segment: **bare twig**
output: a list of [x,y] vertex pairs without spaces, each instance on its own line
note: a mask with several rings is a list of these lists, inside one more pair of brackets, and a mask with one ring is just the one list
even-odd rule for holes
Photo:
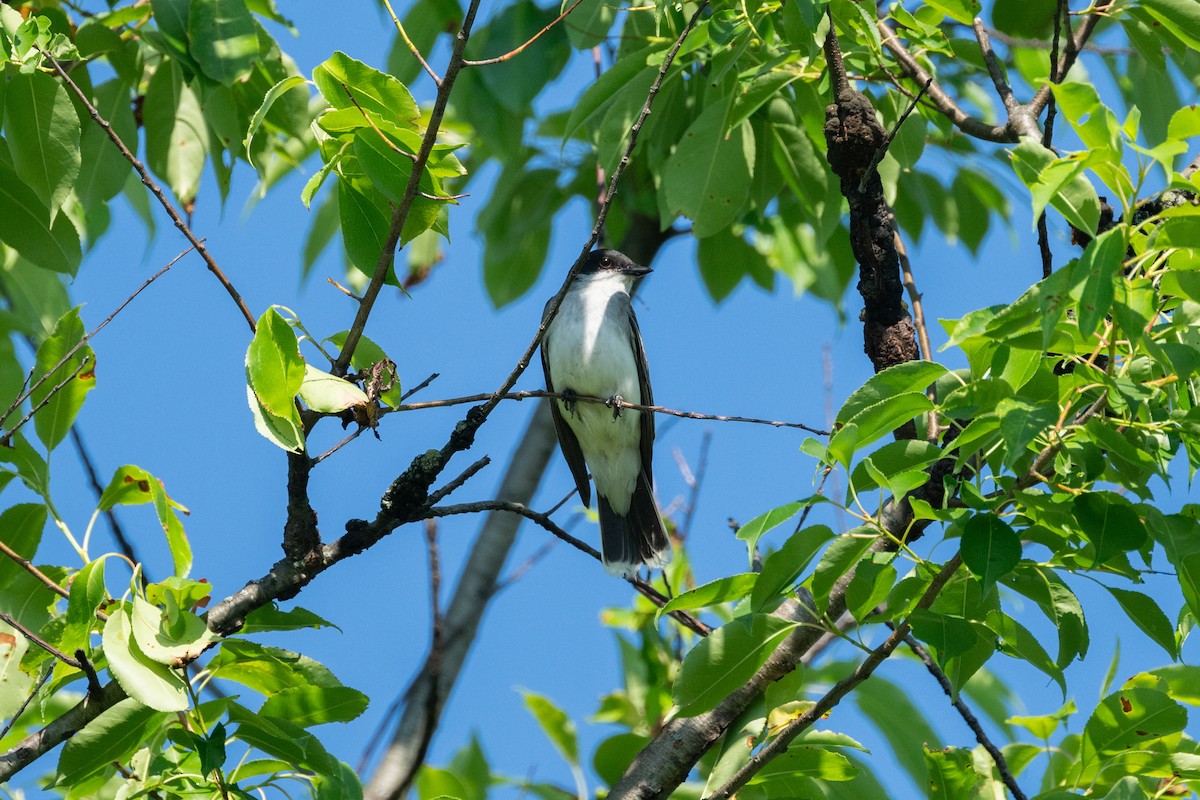
[[419,184],[436,141],[453,86],[464,63],[463,56],[481,0],[471,0],[464,15],[463,21],[454,43],[444,77],[438,84],[437,94],[423,138],[399,204],[394,209],[389,230],[368,286],[364,292],[353,322],[349,329],[341,350],[332,367],[333,374],[343,375],[349,366],[352,356],[361,338],[368,319],[392,265],[394,252],[407,219],[420,190]]
[[695,472],[690,488],[690,497],[682,524],[678,529],[679,536],[683,539],[687,538],[690,532],[692,523],[698,503],[701,490],[707,470],[709,449],[711,444],[712,436],[711,431],[705,431],[702,438]]
[[575,2],[564,11],[555,19],[545,26],[525,42],[516,48],[500,56],[481,60],[465,60],[463,65],[473,67],[490,65],[506,61],[521,53],[543,35],[564,19],[579,6],[582,0],[575,0]]
[[[429,515],[436,517],[491,511],[504,511],[520,515],[534,522],[562,541],[598,561],[602,560],[601,554],[589,545],[568,533],[556,524],[546,515],[529,508],[523,504],[498,500],[491,500],[448,506],[436,506],[428,510]],[[636,577],[624,579],[639,592],[660,606],[664,605],[670,600],[660,593],[649,584]],[[667,613],[686,627],[704,637],[711,632],[711,628],[690,615],[680,611],[673,611]]]
[[466,468],[460,475],[440,489],[430,494],[426,505],[434,505],[455,491],[463,485],[472,477],[491,463],[490,457],[485,456]]
[[957,127],[965,133],[976,138],[999,143],[1007,143],[1017,141],[1006,125],[995,125],[987,123],[965,112],[957,103],[937,82],[932,80],[932,76],[916,59],[900,41],[895,31],[883,20],[879,20],[877,26],[881,36],[881,43],[889,50],[904,69],[906,73],[918,83],[927,87],[927,93],[939,111]]
[[867,184],[880,163],[885,156],[891,144],[901,127],[917,106],[934,80],[931,76],[920,88],[918,92],[910,98],[910,102],[891,129],[882,147],[877,149],[867,167],[864,171],[859,186],[859,193],[865,193],[867,189]]
[[[76,343],[43,375],[29,385],[12,403],[0,420],[2,425],[14,411],[34,394],[50,377],[67,363],[90,341],[102,330],[144,290],[165,273],[195,247],[190,247],[180,253],[154,274],[147,279],[111,313]],[[0,436],[0,447],[7,443],[9,438]]]
[[427,74],[431,77],[435,84],[440,86],[442,80],[427,62],[416,46],[409,37],[402,24],[395,12],[389,0],[383,0],[385,6],[399,34],[412,54],[418,61]]
[[439,377],[439,373],[435,372],[422,381],[413,388],[402,394],[401,398],[401,402],[406,400],[431,384],[433,381]]
[[23,702],[0,731],[0,742],[4,739],[12,729],[53,673],[53,664],[45,669]]
[[252,332],[256,327],[256,322],[243,299],[206,248],[203,239],[197,237],[156,182],[152,179],[143,163],[132,153],[112,127],[89,100],[86,94],[70,77],[59,61],[48,53],[42,52],[48,62],[118,149],[122,155],[136,170],[143,184],[147,187],[167,213],[173,223],[205,261],[207,266],[236,304]]
[[0,621],[4,622],[19,632],[30,642],[48,653],[68,666],[81,671],[85,671],[81,661],[62,652],[10,615],[0,612]]
[[[799,429],[821,436],[828,436],[829,432],[800,423],[770,420],[738,416],[715,415],[676,410],[654,405],[637,404],[625,401],[621,404],[623,409],[631,409],[690,419],[726,422],[738,422]],[[529,390],[499,394],[481,394],[401,405],[391,410],[395,412],[404,412],[476,403],[491,399],[520,401],[528,399],[560,398],[562,394],[543,390]],[[593,403],[611,405],[610,399],[581,395],[575,395],[572,399]]]
[[898,231],[894,231],[894,240],[903,276],[903,280],[912,308],[914,324],[916,328],[922,356],[926,360],[932,360],[932,352],[923,310],[922,295],[917,289],[905,245]]
[[960,697],[956,697],[951,682],[941,668],[932,658],[928,650],[910,634],[904,637],[904,642],[923,663],[950,699],[953,706],[974,734],[977,741],[991,756],[996,766],[1002,781],[1009,790],[1014,800],[1027,800],[1026,796],[1018,785],[1009,768],[1002,752],[990,739],[973,713]]
[[[1061,32],[1065,25],[1068,29],[1068,41],[1070,41],[1068,0],[1060,0],[1057,4],[1050,57],[1050,83],[1055,84],[1062,82],[1063,73],[1058,72],[1059,60],[1059,51]],[[1036,223],[1039,251],[1041,257],[1043,278],[1048,278],[1053,272],[1053,255],[1050,245],[1046,213],[1043,208]],[[1051,91],[1047,100],[1047,112],[1041,140],[1044,147],[1050,148],[1052,143],[1055,119],[1057,110],[1054,96]]]
[[[1056,60],[1055,73],[1061,82],[1083,49],[1110,4],[1109,0],[1101,0],[1093,4],[1092,11],[1085,16],[1078,29],[1066,37],[1067,44],[1061,57]],[[1040,115],[1052,96],[1051,84],[1046,84],[1040,88],[1028,105],[1029,110],[1035,115]]]
[[989,75],[997,92],[1006,110],[1010,116],[1015,112],[1019,105],[1008,82],[1003,69],[992,47],[986,30],[981,19],[975,18],[973,27],[975,35]]
[[28,560],[13,550],[4,542],[0,540],[0,553],[7,557],[25,570],[53,592],[63,598],[69,598],[69,592],[63,587],[47,576]]

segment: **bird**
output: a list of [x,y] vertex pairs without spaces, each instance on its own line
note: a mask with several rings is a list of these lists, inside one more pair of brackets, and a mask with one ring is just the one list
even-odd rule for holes
[[[547,390],[560,396],[551,400],[551,411],[559,444],[585,506],[590,507],[589,469],[596,488],[604,568],[610,574],[628,578],[635,576],[642,565],[660,569],[670,562],[671,545],[653,495],[652,452],[655,430],[653,413],[625,407],[625,403],[652,405],[653,401],[644,346],[629,294],[634,282],[652,271],[614,249],[591,250],[542,338],[541,355]],[[607,398],[607,405],[575,400],[579,396]],[[550,311],[551,301],[544,311],[543,323]]]

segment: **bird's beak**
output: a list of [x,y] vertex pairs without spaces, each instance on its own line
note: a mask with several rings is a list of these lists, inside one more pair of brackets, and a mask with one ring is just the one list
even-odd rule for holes
[[631,264],[620,269],[620,273],[634,277],[641,277],[650,273],[652,269],[646,266],[635,264]]

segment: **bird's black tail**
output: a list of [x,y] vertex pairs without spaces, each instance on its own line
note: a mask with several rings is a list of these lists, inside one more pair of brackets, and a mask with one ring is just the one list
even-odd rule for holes
[[656,569],[665,566],[671,559],[671,545],[653,497],[649,482],[644,474],[639,476],[627,515],[621,516],[614,511],[605,496],[598,494],[598,505],[601,533],[603,562],[608,573],[631,578],[643,563]]

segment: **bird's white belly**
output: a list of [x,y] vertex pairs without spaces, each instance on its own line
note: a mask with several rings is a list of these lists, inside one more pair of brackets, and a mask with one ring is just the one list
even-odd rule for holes
[[[603,314],[583,314],[585,325],[560,326],[552,323],[551,371],[557,391],[572,390],[579,395],[607,398],[617,395],[629,403],[641,403],[638,372],[631,343],[627,336],[597,337]],[[640,411],[626,408],[614,419],[613,408],[593,402],[577,402],[570,411],[560,399],[559,408],[563,418],[575,434],[599,493],[607,498],[616,513],[626,514],[640,471]]]

